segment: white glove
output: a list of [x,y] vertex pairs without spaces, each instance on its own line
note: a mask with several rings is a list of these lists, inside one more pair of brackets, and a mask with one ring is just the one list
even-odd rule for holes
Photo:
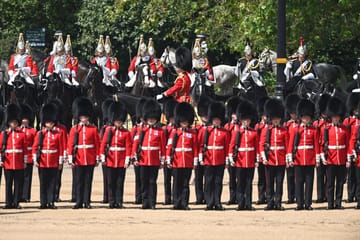
[[46,77],[52,76],[50,75],[53,73],[48,72],[46,73]]
[[163,99],[164,95],[163,94],[159,94],[156,96],[156,100],[160,100]]
[[303,80],[310,80],[315,78],[314,74],[313,73],[309,73],[302,77]]
[[131,72],[128,72],[128,76],[130,80],[135,76],[133,75],[135,75],[133,71],[129,71]]
[[117,70],[116,69],[112,69],[109,74],[109,76],[115,76],[117,74]]
[[9,70],[8,73],[9,76],[12,77],[14,73],[14,71],[13,70]]
[[359,73],[357,73],[353,75],[353,79],[355,80],[359,79],[358,78]]
[[161,71],[157,71],[157,74],[156,74],[158,78],[160,78],[164,75],[163,74]]

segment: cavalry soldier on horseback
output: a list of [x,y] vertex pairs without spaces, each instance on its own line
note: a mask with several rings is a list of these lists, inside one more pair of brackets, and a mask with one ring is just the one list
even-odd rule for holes
[[112,56],[113,53],[111,47],[110,37],[108,36],[106,36],[105,43],[104,47],[106,55],[110,60],[111,66],[109,75],[108,75],[111,82],[115,87],[119,87],[121,83],[119,81],[116,76],[119,70],[119,65],[118,61],[116,57]]
[[[35,77],[39,75],[39,70],[36,62],[35,61],[31,62],[33,63],[32,66],[32,70],[30,74],[31,77]],[[25,48],[25,53],[29,55],[31,55],[31,49],[29,41],[26,41]]]
[[152,69],[156,69],[156,71],[151,73],[151,77],[154,82],[155,80],[158,87],[164,88],[164,86],[162,82],[162,78],[164,75],[165,70],[160,60],[161,59],[156,58],[156,52],[154,46],[154,44],[152,38],[149,39],[148,48],[148,52],[151,57],[150,62],[150,68]]
[[77,80],[76,79],[78,71],[78,58],[74,56],[73,55],[71,40],[70,35],[67,35],[67,38],[64,46],[66,54],[70,57],[71,61],[72,69],[71,73],[72,79],[72,84],[75,86],[79,86],[79,84]]
[[62,35],[60,35],[57,42],[56,47],[56,54],[51,56],[49,64],[46,75],[48,77],[54,73],[55,73],[59,74],[62,80],[66,84],[72,86],[72,84],[70,81],[71,74],[72,68],[72,64],[70,56],[65,53],[64,43],[63,40]]
[[51,52],[50,51],[50,56],[52,56],[56,54],[56,50],[58,41],[60,35],[62,35],[62,31],[61,30],[57,30],[54,34],[54,39],[53,48]]
[[30,76],[32,72],[33,64],[32,56],[26,53],[25,43],[22,32],[21,34],[20,32],[16,49],[16,53],[11,56],[8,68],[8,72],[9,78],[8,85],[12,86],[16,76],[20,75],[21,73],[27,83],[31,85],[34,85],[34,83]]

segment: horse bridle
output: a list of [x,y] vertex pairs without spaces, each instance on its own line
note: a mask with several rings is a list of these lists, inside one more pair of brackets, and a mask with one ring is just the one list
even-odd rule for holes
[[[164,61],[165,65],[164,63],[165,68],[169,71],[171,75],[176,76],[177,76],[177,71],[176,73],[175,67],[171,61],[169,56],[170,54],[169,47],[167,47],[165,48],[166,54],[164,58]],[[169,62],[169,64],[166,64],[166,62]]]

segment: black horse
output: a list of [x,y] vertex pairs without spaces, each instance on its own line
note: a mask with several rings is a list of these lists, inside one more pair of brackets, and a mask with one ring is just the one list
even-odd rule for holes
[[[132,88],[130,93],[135,96],[138,96],[153,97],[160,92],[158,87],[157,84],[157,79],[153,79],[156,77],[154,75],[152,78],[150,68],[148,64],[144,63],[145,64],[139,64],[136,68],[136,74],[135,78],[136,78],[134,85]],[[150,85],[153,84],[153,86]]]
[[239,88],[234,88],[234,94],[243,97],[248,100],[253,102],[257,102],[262,98],[268,95],[267,91],[265,87],[266,86],[258,86],[253,79],[250,73],[247,78],[244,80],[239,79],[238,81],[239,81],[241,87]]

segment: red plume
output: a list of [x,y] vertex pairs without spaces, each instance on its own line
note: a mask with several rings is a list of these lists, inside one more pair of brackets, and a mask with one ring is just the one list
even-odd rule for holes
[[302,46],[303,46],[304,40],[302,36],[300,36],[299,41],[299,45]]

